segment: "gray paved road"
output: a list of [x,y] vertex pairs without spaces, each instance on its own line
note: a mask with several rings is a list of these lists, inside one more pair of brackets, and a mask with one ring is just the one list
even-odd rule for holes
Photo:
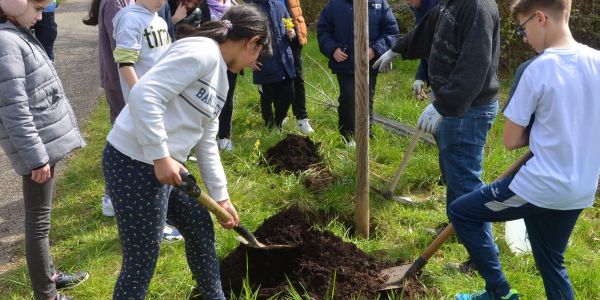
[[[90,0],[68,0],[63,2],[56,13],[56,18],[59,32],[55,47],[55,65],[67,94],[77,115],[80,126],[84,125],[90,113],[96,107],[100,93],[97,60],[97,28],[83,25],[81,20],[86,14]],[[12,169],[4,152],[0,148],[0,275],[14,267],[22,257],[23,231],[23,212],[21,183],[20,179]],[[59,169],[65,165],[59,164]]]

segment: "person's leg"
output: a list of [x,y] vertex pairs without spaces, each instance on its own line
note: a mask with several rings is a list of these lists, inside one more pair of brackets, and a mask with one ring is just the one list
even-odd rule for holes
[[34,25],[34,33],[36,37],[42,45],[50,60],[54,61],[54,53],[53,48],[57,35],[57,25],[55,21],[55,16],[54,12],[43,12],[42,15],[43,15],[42,19]]
[[306,106],[305,83],[303,77],[303,70],[302,63],[303,65],[302,54],[302,46],[296,43],[291,43],[291,47],[294,61],[294,67],[296,75],[294,82],[294,99],[292,103],[292,109],[293,113],[297,120],[307,119],[308,117]]
[[46,300],[56,296],[57,293],[53,279],[53,263],[49,251],[49,236],[52,201],[52,196],[54,185],[54,165],[51,169],[52,176],[46,183],[40,184],[31,180],[31,175],[23,176],[23,193],[25,216],[25,254],[30,278],[35,298],[39,300]]
[[355,109],[354,102],[354,76],[349,74],[337,74],[337,77],[340,91],[340,95],[338,99],[339,103],[338,110],[338,126],[340,134],[347,140],[353,138],[354,132],[354,123],[355,125],[354,114]]
[[201,205],[194,199],[188,196],[180,190],[175,188],[170,194],[168,208],[168,217],[181,232],[184,237],[187,261],[190,268],[197,283],[198,290],[202,293],[203,299],[225,299],[220,280],[219,264],[216,252],[213,222],[208,210]]
[[498,103],[496,102],[489,105],[469,108],[461,117],[447,117],[443,118],[439,125],[437,136],[439,155],[444,174],[453,174],[446,178],[447,200],[446,198],[447,206],[457,198],[480,188],[484,185],[481,179],[484,148],[489,130],[491,127],[497,113]]
[[228,82],[229,84],[229,88],[226,100],[221,112],[219,116],[219,124],[218,139],[230,139],[231,135],[232,122],[233,104],[233,98],[237,80],[237,73],[227,71]]
[[113,125],[117,117],[125,105],[125,101],[123,97],[123,94],[121,90],[105,89],[105,97],[107,102],[109,106],[110,116],[110,121]]
[[554,300],[570,300],[575,299],[574,291],[569,278],[564,262],[565,261],[564,254],[566,250],[571,233],[582,210],[578,209],[565,211],[551,210],[544,214],[537,216],[524,219],[536,264],[543,280],[547,299]]
[[272,109],[273,97],[272,84],[263,84],[258,86],[260,97],[261,110],[261,114],[266,126],[269,127],[274,126],[273,107]]
[[508,187],[514,176],[494,182],[490,185],[462,196],[451,203],[448,209],[448,213],[457,235],[469,253],[480,274],[486,282],[486,291],[497,296],[503,296],[509,293],[510,287],[501,268],[498,251],[494,242],[494,238],[489,229],[489,222],[499,222],[518,219],[525,217],[534,217],[545,213],[549,210],[534,206],[513,193]]
[[153,166],[130,158],[117,150],[107,143],[103,156],[103,174],[113,202],[122,252],[122,264],[120,273],[114,288],[113,295],[113,300],[128,299],[144,299],[155,268],[159,253],[159,247],[165,221],[169,194],[172,187],[159,183],[155,176]]
[[274,97],[275,117],[275,123],[278,127],[282,126],[283,121],[287,116],[288,111],[293,100],[294,94],[294,81],[291,79],[286,79],[281,81],[280,81],[273,84]]

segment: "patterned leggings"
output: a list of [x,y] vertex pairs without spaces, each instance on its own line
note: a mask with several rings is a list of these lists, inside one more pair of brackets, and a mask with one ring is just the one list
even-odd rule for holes
[[121,270],[113,292],[113,300],[130,299],[144,299],[158,259],[161,236],[166,216],[178,228],[184,237],[187,261],[204,299],[225,299],[221,286],[219,268],[216,253],[213,223],[208,211],[193,199],[172,186],[160,184],[156,179],[153,166],[130,158],[107,143],[103,155],[103,174],[114,206],[123,256]]

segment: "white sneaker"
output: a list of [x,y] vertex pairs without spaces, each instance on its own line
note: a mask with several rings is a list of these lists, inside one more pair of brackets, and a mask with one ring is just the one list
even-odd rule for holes
[[218,147],[220,151],[232,151],[233,149],[233,145],[231,140],[227,138],[223,138],[225,139],[219,139],[218,142]]
[[356,147],[356,143],[355,140],[352,139],[347,142],[346,143],[346,147],[350,148],[354,148]]
[[188,160],[192,162],[197,162],[197,158],[193,155],[191,154],[187,157],[187,161]]
[[163,230],[163,234],[162,236],[164,241],[176,241],[181,240],[184,238],[183,237],[177,229],[171,225],[165,224]]
[[104,195],[102,198],[102,213],[104,216],[111,217],[115,216],[115,212],[110,198],[108,195]]
[[303,133],[303,134],[308,135],[314,132],[314,130],[311,126],[308,119],[300,119],[302,120],[297,120],[296,124],[296,128]]

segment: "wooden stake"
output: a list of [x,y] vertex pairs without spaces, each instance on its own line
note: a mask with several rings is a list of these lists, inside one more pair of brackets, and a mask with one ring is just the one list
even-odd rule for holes
[[368,238],[370,218],[369,205],[369,165],[368,161],[369,153],[369,89],[368,34],[368,15],[367,0],[353,0],[354,14],[354,39],[355,75],[355,131],[357,164],[356,187],[356,202],[355,217],[357,233],[364,238]]

